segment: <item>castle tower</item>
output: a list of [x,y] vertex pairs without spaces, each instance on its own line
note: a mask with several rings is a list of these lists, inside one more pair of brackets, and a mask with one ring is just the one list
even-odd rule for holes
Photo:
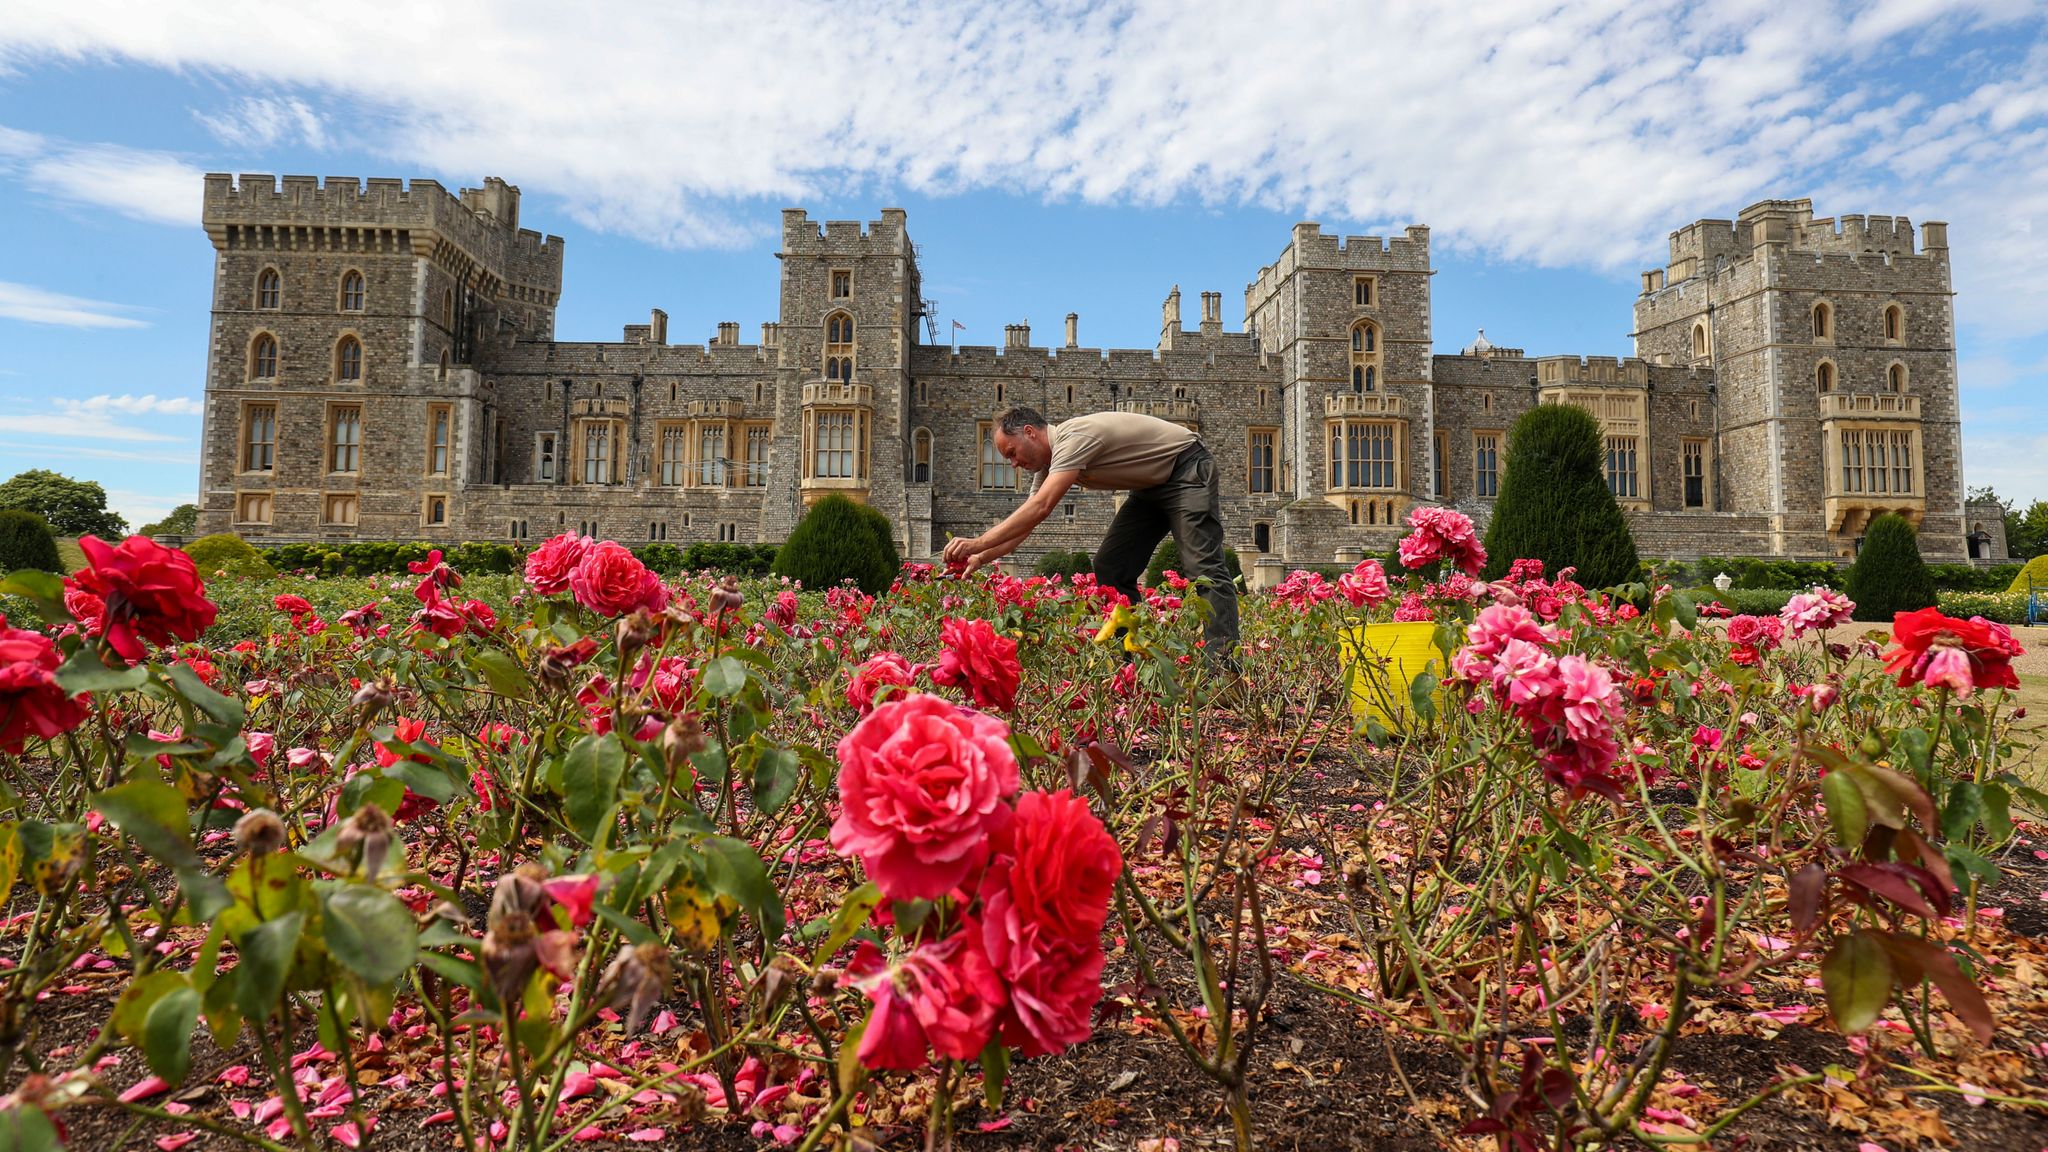
[[504,333],[544,339],[551,335],[562,270],[562,240],[517,229],[519,190],[496,177],[454,196],[430,180],[285,177],[209,174],[205,180],[203,220],[216,254],[202,466],[200,532],[234,531],[271,540],[460,538],[465,489],[486,479],[494,465],[493,400],[475,368],[480,347]]
[[1431,497],[1432,423],[1429,229],[1411,225],[1400,238],[1325,236],[1315,223],[1301,223],[1276,262],[1262,269],[1246,291],[1247,326],[1281,366],[1284,406],[1282,455],[1296,501],[1282,513],[1280,551],[1291,559],[1328,561],[1339,546],[1383,550],[1399,538],[1401,521],[1413,504]]
[[[903,209],[884,209],[878,222],[832,221],[816,225],[802,209],[782,213],[776,456],[797,466],[782,469],[777,496],[762,512],[764,539],[782,540],[809,504],[835,491],[882,509],[897,525],[930,524],[929,488],[923,510],[909,507],[904,473],[909,443],[908,348],[917,342],[922,303],[921,280]],[[899,547],[911,547],[916,531],[899,528]]]
[[1886,512],[1900,513],[1921,528],[1923,553],[1946,560],[1966,558],[1953,314],[1945,224],[1922,224],[1918,252],[1912,225],[1903,218],[1851,216],[1814,219],[1810,199],[1763,201],[1744,210],[1736,221],[1701,220],[1671,234],[1669,265],[1647,273],[1636,306],[1637,354],[1653,363],[1711,367],[1720,393],[1711,471],[1721,510],[1767,517],[1773,554],[1834,559],[1853,557],[1870,518]]

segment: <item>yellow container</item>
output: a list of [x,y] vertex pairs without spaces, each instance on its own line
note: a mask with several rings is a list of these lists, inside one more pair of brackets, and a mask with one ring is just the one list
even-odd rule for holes
[[1444,674],[1439,653],[1433,643],[1436,623],[1424,621],[1374,623],[1344,630],[1341,647],[1346,666],[1357,669],[1352,679],[1353,714],[1360,724],[1371,718],[1390,728],[1400,728],[1411,708],[1409,688],[1416,676],[1428,670],[1437,677]]

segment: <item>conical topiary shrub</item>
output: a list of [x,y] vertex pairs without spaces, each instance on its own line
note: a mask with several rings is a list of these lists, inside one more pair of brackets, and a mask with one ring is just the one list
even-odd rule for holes
[[1897,613],[1937,606],[1937,599],[1933,579],[1920,554],[1914,527],[1900,515],[1884,514],[1872,520],[1866,530],[1861,549],[1846,578],[1847,593],[1856,604],[1855,620],[1890,623]]
[[890,587],[900,566],[890,522],[882,512],[838,494],[830,494],[816,502],[776,553],[772,574],[800,581],[806,588],[824,590],[850,579],[869,595],[879,595]]
[[[1162,584],[1166,570],[1173,570],[1189,580],[1195,577],[1183,567],[1176,540],[1169,534],[1158,545],[1141,582],[1147,587],[1156,587]],[[1226,546],[1224,552],[1225,564],[1233,580],[1240,580],[1243,575],[1240,561],[1235,550]],[[1092,571],[1092,561],[1088,570]]]
[[1627,520],[1609,489],[1603,466],[1603,439],[1597,418],[1573,404],[1541,404],[1524,414],[1510,429],[1500,491],[1484,543],[1490,560],[1484,574],[1489,579],[1501,578],[1515,559],[1541,559],[1549,576],[1568,566],[1577,569],[1575,580],[1589,588],[1605,588],[1639,579],[1639,560]]
[[40,515],[31,511],[19,509],[0,510],[0,573],[31,569],[57,574],[62,574],[62,563],[49,523]]

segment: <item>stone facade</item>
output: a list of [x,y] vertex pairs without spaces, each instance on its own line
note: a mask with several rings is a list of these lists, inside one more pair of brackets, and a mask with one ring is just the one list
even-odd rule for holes
[[[1967,556],[1958,421],[1945,227],[1887,218],[1812,219],[1809,201],[1772,201],[1673,233],[1668,268],[1644,274],[1633,358],[1532,357],[1479,340],[1456,356],[1433,354],[1428,228],[1389,238],[1331,236],[1305,222],[1245,289],[1245,331],[1224,331],[1220,292],[1202,292],[1195,326],[1184,324],[1178,287],[1166,299],[1156,348],[1083,348],[1073,314],[1058,346],[1034,345],[1028,327],[1011,325],[1002,348],[940,346],[902,210],[864,224],[782,214],[779,314],[748,344],[729,321],[710,345],[669,345],[661,311],[609,343],[553,340],[564,243],[519,227],[519,190],[496,179],[452,195],[432,181],[207,176],[204,220],[217,252],[207,398],[201,531],[234,531],[258,542],[365,539],[534,541],[571,528],[627,541],[780,540],[817,496],[841,491],[887,512],[908,555],[930,556],[949,535],[977,533],[1018,503],[1020,486],[986,442],[989,417],[1004,404],[1029,403],[1054,419],[1113,407],[1148,412],[1195,426],[1218,458],[1230,541],[1241,551],[1306,564],[1393,546],[1410,507],[1441,502],[1487,517],[1515,417],[1536,403],[1581,403],[1603,421],[1611,476],[1646,556],[1748,555],[1847,557],[1871,514],[1898,510],[1920,523],[1930,560]],[[1118,497],[1078,491],[1029,542],[1033,551],[1093,549]]]

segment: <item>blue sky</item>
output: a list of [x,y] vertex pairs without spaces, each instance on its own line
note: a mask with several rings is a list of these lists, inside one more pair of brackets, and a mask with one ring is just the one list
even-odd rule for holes
[[1441,4],[1328,0],[941,3],[543,4],[538,2],[314,5],[213,0],[203,5],[22,0],[0,28],[0,478],[37,465],[100,481],[134,522],[194,498],[212,251],[198,224],[201,173],[213,171],[433,177],[454,188],[497,174],[523,187],[522,222],[568,238],[562,339],[607,339],[663,307],[675,342],[704,340],[720,320],[738,320],[749,340],[775,308],[774,241],[781,207],[806,206],[815,218],[873,218],[884,205],[907,208],[931,295],[967,343],[1000,343],[1002,325],[1028,320],[1046,344],[1073,310],[1088,345],[1151,347],[1167,290],[1223,292],[1227,324],[1240,325],[1242,288],[1303,218],[1349,234],[1433,227],[1437,350],[1456,351],[1482,326],[1493,341],[1542,353],[1625,355],[1638,270],[1661,265],[1668,230],[1766,198],[1813,197],[1818,215],[1893,214],[1951,222],[1968,482],[2026,501],[2048,492],[2048,5],[2039,0],[1733,0],[1701,6],[1604,0]]

